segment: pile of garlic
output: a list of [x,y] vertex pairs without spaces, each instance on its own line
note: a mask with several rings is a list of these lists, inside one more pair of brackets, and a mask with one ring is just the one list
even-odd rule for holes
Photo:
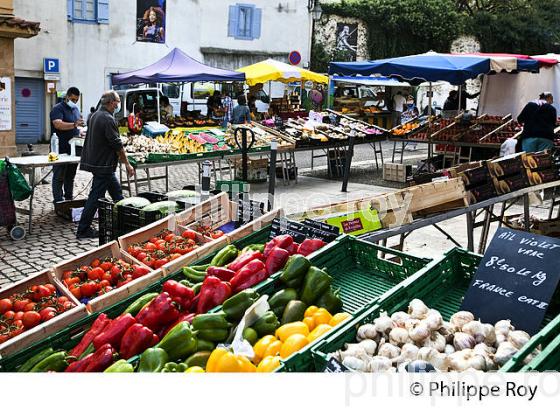
[[[509,320],[500,320],[495,325],[480,323],[471,312],[461,311],[454,314],[448,322],[444,321],[439,311],[428,308],[420,299],[415,299],[410,302],[407,312],[396,312],[390,316],[383,312],[373,323],[360,326],[357,331],[357,343],[346,344],[345,349],[335,352],[333,356],[349,369],[365,372],[394,372],[398,366],[417,360],[428,362],[436,369],[443,372],[472,370],[483,371],[493,371],[503,365],[529,341],[530,335],[523,331],[514,329]],[[533,356],[529,355],[526,360],[530,360]]]

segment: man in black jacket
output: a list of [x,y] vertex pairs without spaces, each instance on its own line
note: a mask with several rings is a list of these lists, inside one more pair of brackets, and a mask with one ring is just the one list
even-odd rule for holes
[[82,213],[77,232],[78,239],[87,238],[94,238],[98,236],[98,232],[90,227],[98,207],[98,200],[104,198],[107,190],[114,202],[123,199],[121,186],[115,174],[119,159],[125,165],[129,176],[133,176],[135,172],[127,158],[119,136],[118,127],[113,115],[120,111],[121,105],[119,96],[114,90],[103,93],[99,110],[92,114],[88,122],[88,128],[81,156],[80,169],[93,173],[92,187]]
[[520,137],[522,145],[522,150],[526,152],[536,152],[554,147],[554,140],[555,136],[554,131],[557,119],[557,112],[553,105],[553,95],[549,92],[545,92],[540,95],[539,100],[530,102],[524,107],[516,120],[523,125],[523,130]]

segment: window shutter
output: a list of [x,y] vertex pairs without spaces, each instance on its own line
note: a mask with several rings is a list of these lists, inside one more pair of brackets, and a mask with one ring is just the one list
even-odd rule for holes
[[238,25],[239,7],[234,5],[233,6],[229,6],[229,11],[228,32],[228,36],[231,37],[237,37]]
[[109,24],[109,0],[97,0],[97,22],[100,24]]
[[67,0],[67,17],[68,21],[72,21],[73,19],[73,0]]
[[256,39],[260,38],[261,34],[261,25],[262,13],[262,9],[258,8],[254,8],[253,10],[252,21],[252,39]]

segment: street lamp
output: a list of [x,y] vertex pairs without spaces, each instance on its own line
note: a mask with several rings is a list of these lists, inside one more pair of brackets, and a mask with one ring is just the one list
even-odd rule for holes
[[311,19],[310,19],[309,50],[309,61],[307,64],[309,68],[311,65],[311,59],[313,40],[315,23],[319,21],[321,18],[323,11],[319,2],[319,0],[308,0],[308,9]]
[[323,11],[319,2],[317,2],[311,10],[312,17],[315,22],[319,21],[321,19],[322,13]]

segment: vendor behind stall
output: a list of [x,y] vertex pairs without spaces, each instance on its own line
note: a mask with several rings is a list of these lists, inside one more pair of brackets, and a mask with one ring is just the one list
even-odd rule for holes
[[222,107],[221,93],[219,90],[215,90],[212,96],[209,96],[207,100],[207,117],[210,118],[222,117],[224,115],[219,115]]
[[162,117],[167,118],[173,117],[173,108],[168,97],[163,95],[160,99],[160,109]]

